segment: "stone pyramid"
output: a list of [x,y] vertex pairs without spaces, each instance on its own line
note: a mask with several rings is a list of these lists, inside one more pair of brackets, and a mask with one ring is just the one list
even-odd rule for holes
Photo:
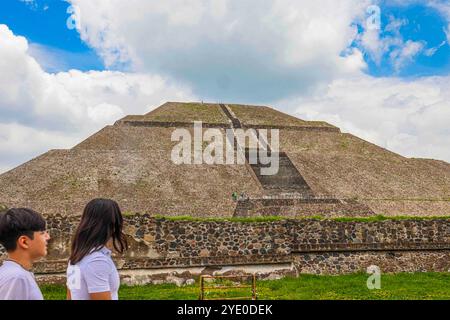
[[[205,217],[268,216],[276,215],[290,217],[322,216],[326,217],[383,215],[434,216],[450,216],[450,164],[443,161],[406,158],[347,133],[342,133],[340,129],[325,122],[301,120],[268,107],[230,104],[186,103],[169,102],[144,115],[130,115],[103,129],[69,150],[52,150],[0,176],[0,207],[27,206],[48,215],[80,215],[85,204],[94,197],[105,197],[115,199],[126,213],[147,213],[152,215]],[[226,164],[176,164],[171,161],[171,152],[177,143],[170,139],[175,129],[184,128],[194,135],[193,122],[201,120],[204,128],[216,128],[225,135],[227,129],[278,129],[280,145],[279,154],[280,167],[278,173],[272,176],[261,175],[262,163]],[[232,192],[245,193],[245,198],[232,199]]]

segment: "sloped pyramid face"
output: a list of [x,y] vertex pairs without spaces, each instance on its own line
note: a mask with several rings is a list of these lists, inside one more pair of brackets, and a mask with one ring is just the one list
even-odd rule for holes
[[[362,216],[375,215],[450,216],[450,164],[442,161],[419,159],[408,159],[341,131],[328,123],[317,121],[304,121],[267,107],[239,105],[227,105],[200,103],[175,103],[169,102],[145,115],[130,115],[101,130],[70,150],[52,150],[0,176],[0,204],[8,207],[27,206],[46,214],[79,215],[87,202],[96,197],[112,198],[119,202],[124,212],[171,216],[184,215],[203,217],[258,216],[264,215],[301,216]],[[280,148],[279,152],[280,166],[278,173],[272,176],[261,176],[262,163],[230,164],[175,164],[171,159],[172,150],[179,143],[171,139],[174,130],[184,128],[194,136],[193,121],[202,121],[204,128],[216,128],[226,137],[226,129],[279,129]],[[236,201],[231,196],[233,192],[247,195]]]

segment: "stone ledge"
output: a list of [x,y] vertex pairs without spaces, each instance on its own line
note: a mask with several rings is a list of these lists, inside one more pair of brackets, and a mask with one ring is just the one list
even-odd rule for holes
[[[292,262],[292,257],[289,255],[260,255],[258,256],[233,256],[211,257],[177,258],[166,258],[158,259],[138,258],[125,260],[120,258],[115,259],[119,270],[152,269],[190,267],[205,267],[229,265],[240,265],[263,264],[286,263]],[[59,260],[43,261],[35,264],[33,271],[38,274],[59,273],[65,272],[68,264],[66,259]]]
[[333,132],[340,133],[341,131],[339,128],[330,126],[293,126],[271,125],[258,125],[242,124],[243,129],[278,129],[285,130],[306,131],[331,132]]
[[292,262],[292,257],[289,255],[252,255],[248,256],[232,256],[210,257],[179,258],[167,259],[150,259],[140,258],[126,261],[120,269],[125,270],[143,268],[180,267],[208,267],[212,266],[235,265],[264,264],[283,263]]
[[[190,128],[194,126],[194,122],[169,122],[149,121],[141,120],[143,121],[120,120],[115,123],[115,125],[124,125],[138,127],[162,127],[166,128],[171,127],[188,127]],[[202,128],[230,128],[230,124],[222,123],[208,123],[202,122]]]
[[[183,122],[179,121],[171,122],[158,121],[140,120],[120,120],[115,123],[115,125],[125,125],[139,127],[193,127],[194,122]],[[336,127],[306,126],[291,126],[269,125],[242,125],[242,129],[279,129],[284,130],[307,131],[330,132],[334,132],[341,133],[340,129]],[[207,128],[231,128],[231,125],[227,123],[214,123],[202,122],[202,127]]]
[[450,250],[450,243],[335,243],[333,244],[300,244],[294,245],[291,252],[293,253],[326,252],[349,252],[372,251],[433,251]]

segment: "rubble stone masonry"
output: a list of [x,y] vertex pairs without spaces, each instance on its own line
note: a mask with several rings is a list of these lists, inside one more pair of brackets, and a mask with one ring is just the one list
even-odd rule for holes
[[[297,275],[301,273],[326,274],[339,274],[363,271],[372,264],[379,266],[383,272],[437,271],[444,272],[450,270],[450,219],[420,220],[392,220],[368,222],[302,219],[291,219],[269,222],[192,221],[172,220],[152,217],[148,215],[134,215],[125,217],[125,230],[130,246],[125,256],[114,258],[123,276],[128,273],[129,283],[141,283],[133,274],[148,274],[147,283],[157,276],[172,274],[172,269],[188,278],[195,274],[210,273],[227,267],[236,270],[252,266],[273,266],[264,274],[260,274],[261,278],[270,277],[271,270],[277,270],[276,266],[283,266],[281,273]],[[52,239],[49,245],[49,256],[43,261],[36,264],[34,271],[38,274],[40,279],[51,281],[63,278],[67,263],[70,240],[78,223],[78,217],[47,216],[49,230]],[[0,259],[6,257],[2,249]]]

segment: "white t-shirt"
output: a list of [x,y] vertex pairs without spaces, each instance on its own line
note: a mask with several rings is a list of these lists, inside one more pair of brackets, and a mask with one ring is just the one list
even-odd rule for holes
[[120,285],[120,278],[116,267],[111,257],[111,250],[104,247],[101,249],[85,256],[81,261],[74,265],[69,264],[67,270],[67,286],[71,293],[72,300],[90,300],[90,293],[111,292],[112,300],[118,300],[118,292]]
[[16,262],[8,260],[5,260],[0,268],[0,300],[43,300],[42,294],[35,280],[33,273],[26,270]]

